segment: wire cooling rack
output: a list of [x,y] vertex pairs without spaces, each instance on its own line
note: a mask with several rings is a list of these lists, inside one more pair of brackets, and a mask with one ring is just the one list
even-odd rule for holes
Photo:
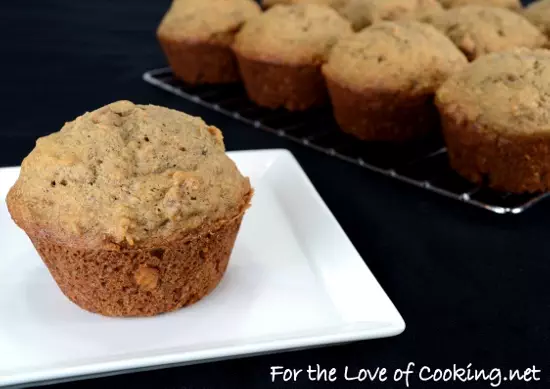
[[528,194],[520,195],[495,191],[491,189],[473,184],[462,178],[451,169],[448,163],[446,149],[441,138],[435,135],[422,140],[399,144],[359,141],[339,130],[329,109],[323,108],[298,113],[294,113],[283,110],[271,110],[257,106],[248,99],[242,85],[238,84],[215,86],[190,86],[174,78],[169,67],[146,72],[142,77],[148,83],[210,109],[224,114],[259,129],[267,131],[327,154],[439,194],[500,214],[519,214],[544,198],[548,194]]

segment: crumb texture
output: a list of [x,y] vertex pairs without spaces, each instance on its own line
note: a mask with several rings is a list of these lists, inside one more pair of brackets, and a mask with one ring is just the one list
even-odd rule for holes
[[446,112],[456,112],[452,115],[457,120],[465,120],[476,123],[479,131],[485,130],[499,133],[550,134],[550,52],[546,50],[517,49],[510,51],[486,55],[473,62],[462,71],[450,77],[437,92],[436,99],[438,106]]
[[466,55],[471,60],[475,59],[482,55],[493,52],[502,51],[518,47],[535,48],[543,47],[547,43],[547,39],[542,32],[521,15],[506,9],[473,5],[452,9],[448,11],[432,15],[427,21],[447,35]]
[[242,25],[245,21],[261,13],[259,5],[252,0],[175,0],[163,19],[157,31],[159,37],[175,40],[196,41],[211,41],[230,44],[234,34]]
[[[36,147],[23,161],[20,176],[8,196],[8,206],[16,222],[31,235],[48,235],[54,242],[99,248],[108,243],[138,246],[141,241],[159,241],[194,229],[206,223],[213,223],[238,217],[246,207],[251,191],[248,179],[242,176],[235,165],[226,155],[221,131],[205,124],[202,120],[171,109],[149,105],[136,105],[128,101],[119,101],[82,116],[67,124],[58,132],[37,140]],[[152,284],[152,272],[144,270],[140,278],[147,286]]]
[[451,74],[457,71],[467,64],[467,60],[448,38],[431,26],[413,21],[401,21],[399,22],[384,22],[378,23],[350,37],[341,40],[333,49],[328,62],[323,68],[324,74],[334,82],[355,91],[381,90],[412,95],[431,93]]
[[339,38],[352,33],[351,25],[332,8],[314,4],[299,4],[297,5],[277,5],[271,8],[261,15],[247,22],[235,38],[234,50],[240,55],[250,59],[259,60],[271,63],[297,65],[303,64],[314,65],[323,63],[332,47]]

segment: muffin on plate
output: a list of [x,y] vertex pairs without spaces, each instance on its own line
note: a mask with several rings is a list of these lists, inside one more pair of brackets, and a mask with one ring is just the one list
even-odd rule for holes
[[519,14],[503,8],[479,6],[471,6],[462,7],[431,15],[429,20],[425,20],[443,32],[462,50],[470,61],[488,53],[507,50],[520,47],[533,48],[539,48],[546,45],[547,39],[544,34],[540,31],[525,18]]
[[157,37],[175,77],[180,79],[190,84],[210,84],[235,82],[240,80],[238,69],[235,59],[230,47],[233,41],[235,34],[247,20],[261,13],[260,7],[252,0],[175,0],[157,30]]
[[527,6],[523,14],[526,18],[548,36],[550,36],[550,0],[540,0],[534,2]]
[[272,108],[283,107],[293,112],[324,104],[328,99],[325,85],[320,69],[332,47],[340,38],[352,34],[351,24],[330,7],[313,4],[299,4],[297,5],[276,5],[261,15],[249,20],[237,35],[233,46],[247,93],[251,100],[261,106]]
[[439,0],[442,6],[447,9],[460,7],[470,5],[490,6],[495,7],[506,8],[512,10],[517,11],[522,9],[522,5],[520,0]]
[[252,195],[250,183],[225,154],[222,136],[217,128],[207,125],[200,119],[163,107],[138,105],[126,101],[119,101],[82,116],[67,124],[58,132],[39,139],[34,149],[23,161],[19,178],[7,196],[8,209],[17,225],[26,232],[63,293],[81,308],[107,316],[148,316],[174,310],[196,302],[214,289],[224,274],[241,221]]
[[380,22],[354,35],[341,40],[335,45],[323,70],[327,82],[336,120],[342,130],[364,140],[391,141],[403,141],[423,136],[437,127],[439,119],[433,100],[434,93],[447,77],[463,68],[467,63],[466,58],[450,40],[432,26],[413,21],[401,21],[397,22]]
[[517,193],[528,192],[549,191],[550,185],[550,51],[542,50],[517,49],[512,51],[489,54],[476,60],[460,72],[453,75],[441,86],[436,95],[436,103],[441,115],[444,134],[451,166],[460,174],[474,183],[485,184],[495,189]]

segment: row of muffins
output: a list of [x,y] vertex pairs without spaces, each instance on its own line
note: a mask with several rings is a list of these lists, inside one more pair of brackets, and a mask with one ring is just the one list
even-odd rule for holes
[[351,22],[353,28],[357,31],[362,29],[377,22],[387,20],[391,21],[406,18],[419,18],[448,9],[472,5],[486,6],[503,8],[515,11],[520,11],[522,7],[520,0],[266,0],[262,2],[264,8],[269,8],[275,5],[283,4],[287,5],[294,4],[318,4],[328,6],[334,9],[342,16]]
[[[241,77],[232,47],[236,38],[248,46],[256,46],[255,51],[263,51],[260,56],[269,56],[270,62],[285,63],[284,54],[278,51],[288,51],[285,45],[292,46],[291,61],[296,62],[301,51],[312,50],[307,44],[317,45],[315,40],[322,39],[325,46],[315,56],[322,56],[338,38],[350,32],[341,19],[347,19],[354,31],[358,31],[377,22],[387,20],[415,19],[433,25],[450,38],[471,60],[483,54],[515,47],[540,47],[546,45],[547,41],[544,35],[524,17],[509,9],[519,10],[518,0],[460,0],[442,2],[447,7],[466,3],[485,3],[485,6],[471,5],[444,11],[439,2],[432,0],[273,0],[266,4],[280,3],[313,4],[333,9],[340,17],[329,15],[327,11],[297,11],[295,6],[288,11],[281,11],[278,4],[263,15],[257,3],[251,0],[176,0],[162,21],[157,33],[163,49],[176,76],[189,83],[222,83],[238,81]],[[534,6],[525,12],[525,16],[535,20],[537,25],[545,29],[543,19],[538,15],[550,12],[534,12]],[[321,36],[312,36],[324,19],[330,20],[335,29],[321,32]],[[270,36],[269,40],[263,39],[252,34],[258,31]],[[302,12],[301,18],[289,14]],[[252,23],[256,27],[246,27]],[[249,36],[238,39],[240,35]],[[239,32],[244,25],[243,32]]]
[[[251,0],[176,0],[164,18],[157,32],[159,40],[176,77],[192,84],[237,82],[242,78],[250,99],[261,106],[272,108],[284,107],[290,110],[303,110],[326,103],[328,94],[326,84],[333,85],[321,68],[333,68],[330,61],[343,62],[330,53],[336,44],[339,54],[351,45],[363,46],[362,51],[384,58],[384,50],[393,51],[401,38],[394,36],[376,48],[376,53],[369,53],[369,37],[381,33],[370,27],[354,36],[352,25],[335,10],[352,0],[301,0],[300,4],[287,6],[275,5],[262,14],[259,6]],[[516,47],[538,48],[547,45],[547,37],[521,15],[503,8],[476,6],[466,6],[443,12],[437,0],[395,0],[379,6],[370,12],[370,20],[397,19],[407,10],[422,22],[431,24],[444,34],[471,60],[488,53]],[[396,66],[406,66],[410,56],[423,55],[422,45],[429,47],[437,44],[428,40],[440,40],[433,31],[427,41],[417,37],[410,40],[408,49],[384,62],[384,66],[391,66],[392,61],[397,62]],[[403,22],[406,18],[390,28],[402,28],[407,31],[427,28]],[[367,72],[370,67],[368,61],[353,61],[354,65]],[[391,84],[390,75],[379,78]],[[378,5],[377,0],[360,0],[366,2]],[[341,71],[339,78],[346,77],[346,71]],[[408,8],[399,6],[408,3]],[[454,51],[447,47],[445,51]]]
[[405,17],[420,17],[445,10],[467,6],[483,6],[503,8],[520,13],[532,23],[548,35],[550,31],[550,0],[540,0],[533,2],[524,9],[520,0],[263,0],[262,5],[267,8],[280,4],[290,5],[291,4],[310,3],[330,6],[351,22],[355,30],[361,29],[377,21],[386,20],[396,20]]
[[[479,16],[481,30],[496,30],[497,39],[509,36],[511,45],[483,45],[475,35],[460,34],[459,18],[455,18],[451,30],[457,34],[456,42],[431,25],[408,19],[391,22],[379,22],[357,33],[353,32],[350,24],[330,7],[311,4],[275,6],[262,14],[258,6],[250,13],[255,13],[236,34],[231,44],[224,47],[228,56],[235,55],[234,69],[236,80],[241,75],[250,98],[260,105],[274,108],[283,106],[291,110],[300,110],[324,103],[329,93],[337,122],[343,130],[363,140],[407,140],[421,136],[437,127],[441,119],[452,167],[463,176],[476,183],[485,183],[494,188],[514,192],[550,190],[550,182],[544,149],[546,131],[542,122],[533,123],[531,117],[539,117],[540,106],[545,104],[546,73],[539,68],[546,68],[549,56],[545,50],[506,52],[509,47],[541,47],[547,42],[545,36],[517,14],[504,9],[475,6],[461,7],[445,13],[463,14],[468,10]],[[159,38],[164,48],[166,44],[166,20],[172,15],[183,14],[183,9],[195,8],[195,17],[200,16],[192,0],[186,0],[185,5],[176,1],[159,28]],[[536,91],[514,103],[491,95],[503,87],[510,97],[524,89]],[[194,68],[203,71],[208,67],[193,55],[188,55],[180,61],[184,69]],[[234,6],[253,3],[243,0],[210,0],[209,5],[217,4],[230,8],[223,11],[235,15]],[[470,73],[475,74],[460,84],[464,90],[449,92],[451,82]],[[487,106],[478,96],[503,107],[479,113],[479,107]],[[175,74],[187,82],[197,82],[179,73],[170,54],[166,52]],[[468,117],[464,112],[475,112],[486,120],[484,124]],[[523,66],[531,76],[516,79],[514,75]],[[423,18],[430,18],[433,24],[445,18],[426,13]],[[523,23],[504,23],[503,18],[515,18]],[[533,34],[521,34],[524,26],[532,28]],[[470,96],[460,105],[452,98]],[[516,119],[501,122],[501,118],[509,115]],[[521,137],[523,128],[529,129],[529,136]],[[505,50],[502,54],[484,55],[491,52]],[[523,37],[524,41],[516,41],[514,36]],[[484,88],[494,83],[496,89]],[[477,59],[468,66],[468,59]],[[203,79],[198,82],[217,82]]]
[[438,0],[434,1],[420,0],[346,0],[263,0],[262,5],[266,8],[279,4],[286,4],[284,5],[303,3],[311,3],[328,5],[339,11],[345,12],[345,10],[353,7],[357,7],[360,3],[365,9],[376,10],[376,14],[390,13],[396,16],[419,8],[430,7],[434,7],[447,9],[471,5],[484,5],[511,9],[516,11],[523,9],[520,0]]

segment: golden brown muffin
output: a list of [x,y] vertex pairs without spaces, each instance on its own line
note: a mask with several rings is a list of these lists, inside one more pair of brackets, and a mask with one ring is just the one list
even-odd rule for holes
[[334,9],[342,16],[351,22],[352,27],[355,31],[359,31],[377,21],[407,19],[415,19],[425,14],[443,10],[441,6],[437,0],[267,0],[263,2],[265,8],[271,7],[276,4],[298,4],[300,3],[321,4],[329,6]]
[[437,92],[436,103],[441,114],[444,134],[451,166],[460,174],[470,181],[480,184],[484,183],[495,189],[517,193],[526,192],[549,191],[550,184],[550,51],[542,50],[517,49],[512,51],[489,54],[476,60],[462,71],[450,77]]
[[460,7],[470,5],[490,6],[495,7],[506,8],[512,10],[517,11],[522,9],[522,5],[520,0],[439,0],[442,6],[447,9]]
[[438,119],[437,111],[432,102],[435,91],[444,80],[467,64],[466,58],[453,44],[449,39],[431,26],[413,21],[401,21],[397,22],[380,22],[350,37],[342,39],[335,45],[323,70],[329,90],[335,117],[342,130],[364,140],[400,141],[420,137],[437,127]]
[[542,31],[548,36],[550,36],[550,0],[540,0],[532,3],[526,8],[523,14],[527,19]]
[[307,3],[311,4],[326,5],[331,7],[335,9],[338,9],[349,0],[263,0],[261,5],[265,8],[269,8],[276,5],[282,5],[303,4],[307,4]]
[[67,124],[58,132],[39,139],[34,149],[23,161],[19,178],[7,196],[7,205],[13,219],[28,235],[63,293],[76,304],[89,311],[109,316],[148,316],[174,310],[197,301],[214,289],[224,274],[240,223],[252,194],[249,180],[241,175],[233,162],[225,155],[221,132],[197,118],[163,107],[136,105],[127,101],[119,101],[82,116]]
[[443,32],[465,53],[470,61],[488,53],[507,50],[520,47],[533,48],[539,48],[546,45],[547,40],[543,33],[522,16],[507,9],[493,7],[475,6],[466,6],[431,15],[429,20],[425,20]]
[[416,19],[427,13],[431,13],[443,10],[437,0],[348,0],[345,4],[338,9],[339,13],[351,22],[354,30],[358,31],[376,22],[383,21],[393,21],[405,19]]
[[259,105],[271,108],[285,107],[289,110],[297,111],[324,104],[328,99],[325,85],[320,69],[332,47],[340,37],[352,34],[350,23],[344,19],[334,10],[326,6],[311,4],[300,4],[287,6],[281,5],[274,6],[261,15],[249,21],[236,36],[234,48],[246,90],[250,98]]
[[179,0],[173,2],[171,7],[163,19],[157,31],[157,37],[175,76],[188,83],[193,84],[210,83],[208,84],[236,82],[240,80],[238,69],[235,59],[230,47],[233,42],[235,33],[239,30],[245,21],[261,13],[260,7],[252,0]]

